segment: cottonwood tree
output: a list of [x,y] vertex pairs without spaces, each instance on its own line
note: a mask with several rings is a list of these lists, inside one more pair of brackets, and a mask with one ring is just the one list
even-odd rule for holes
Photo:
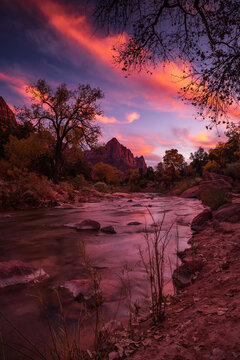
[[53,182],[58,183],[64,159],[64,153],[69,147],[77,145],[82,148],[89,146],[93,146],[96,142],[100,134],[100,127],[96,124],[95,117],[102,114],[98,102],[104,96],[99,88],[91,88],[90,85],[80,85],[74,90],[68,89],[66,84],[61,84],[55,89],[51,88],[49,84],[44,79],[40,79],[34,84],[27,87],[27,91],[32,100],[31,108],[25,107],[17,110],[17,116],[22,121],[30,120],[37,127],[45,126],[53,135],[55,140],[54,147]]
[[178,150],[176,149],[169,149],[171,150],[166,150],[163,159],[164,168],[166,173],[171,176],[171,179],[172,181],[178,177],[182,168],[185,164],[184,158],[182,154],[178,153]]
[[240,96],[240,21],[239,0],[109,0],[99,0],[95,11],[95,15],[100,25],[108,31],[127,32],[129,36],[125,43],[119,42],[115,47],[115,62],[122,65],[122,70],[128,73],[132,71],[146,69],[151,72],[152,66],[169,61],[180,61],[186,63],[183,79],[187,80],[187,85],[182,88],[182,93],[186,100],[197,106],[199,115],[210,120],[208,127],[210,128],[214,125],[228,122],[228,112],[239,106]]

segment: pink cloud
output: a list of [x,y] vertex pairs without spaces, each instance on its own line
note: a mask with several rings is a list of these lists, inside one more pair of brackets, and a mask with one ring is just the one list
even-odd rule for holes
[[221,140],[225,140],[226,137],[223,135],[219,137],[219,135],[209,131],[205,130],[195,134],[190,134],[189,131],[185,128],[173,128],[172,131],[174,135],[178,138],[178,142],[182,142],[182,144],[187,145],[192,145],[195,147],[202,147],[206,149],[208,149],[216,146],[217,143]]
[[120,123],[119,122],[115,117],[110,117],[103,115],[99,116],[96,116],[95,119],[100,122],[106,124]]
[[[123,83],[123,73],[120,68],[113,65],[113,53],[112,49],[114,45],[125,42],[128,37],[126,33],[122,35],[117,34],[104,37],[95,34],[93,29],[85,16],[76,14],[71,7],[56,2],[51,0],[41,1],[34,0],[36,5],[47,19],[50,25],[53,26],[60,36],[70,44],[74,50],[87,51],[99,64],[103,64],[112,70],[115,74],[119,83]],[[167,62],[164,66],[157,69],[149,69],[153,72],[152,76],[145,74],[134,73],[124,82],[131,90],[125,94],[121,93],[122,101],[127,95],[127,100],[131,102],[135,96],[145,99],[147,106],[156,110],[165,111],[173,111],[180,112],[184,115],[189,107],[178,99],[178,92],[183,83],[179,81],[183,74],[184,65],[178,65],[172,62]],[[137,119],[137,118],[130,117],[129,123]],[[75,47],[78,45],[79,49]]]
[[128,124],[129,123],[135,122],[134,121],[139,119],[140,118],[140,114],[136,112],[131,112],[133,113],[130,113],[126,115],[126,119],[128,120]]
[[125,124],[131,123],[136,120],[140,118],[140,114],[139,114],[135,112],[131,112],[133,113],[126,114],[126,121],[121,121],[117,119],[114,117],[110,117],[105,115],[97,116],[95,117],[97,121],[98,121],[105,124]]
[[132,135],[128,136],[128,135],[123,137],[121,134],[117,134],[116,137],[121,143],[132,151],[135,156],[142,156],[151,155],[156,148],[151,142],[151,139],[146,139],[138,135]]
[[14,76],[11,76],[4,73],[0,72],[0,81],[2,81],[16,92],[22,96],[27,98],[26,90],[27,82],[25,78],[18,77]]

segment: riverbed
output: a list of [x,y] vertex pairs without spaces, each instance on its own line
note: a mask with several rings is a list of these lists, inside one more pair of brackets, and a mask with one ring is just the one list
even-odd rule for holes
[[[57,288],[67,281],[87,278],[86,265],[82,257],[81,244],[84,243],[87,255],[101,277],[101,285],[104,300],[103,307],[104,320],[108,321],[114,317],[123,320],[128,318],[128,310],[127,301],[124,297],[121,290],[121,279],[122,269],[127,267],[131,285],[132,301],[140,304],[149,298],[148,283],[143,266],[140,261],[139,248],[145,249],[146,243],[145,236],[147,228],[151,234],[154,230],[153,217],[156,222],[160,221],[165,217],[162,229],[163,233],[171,227],[169,235],[169,244],[167,249],[166,280],[166,292],[172,292],[170,262],[172,270],[176,264],[176,251],[177,245],[181,251],[188,246],[187,242],[191,236],[190,224],[192,220],[203,208],[200,201],[193,199],[183,199],[175,197],[160,197],[154,194],[138,194],[133,198],[123,197],[117,200],[104,200],[100,202],[82,203],[74,206],[46,209],[38,209],[0,213],[0,261],[20,260],[41,268],[48,274],[49,278],[40,283],[8,287],[0,290],[0,308],[5,317],[11,321],[23,333],[37,343],[49,341],[49,335],[46,324],[46,317],[56,326],[59,316],[59,308],[55,293],[52,289]],[[78,223],[86,219],[91,219],[99,222],[103,226],[113,226],[117,234],[107,234],[100,231],[78,231],[65,225],[72,223]],[[64,310],[67,316],[67,324],[71,329],[75,327],[79,318],[79,303],[73,297],[64,295],[62,299]],[[4,337],[9,341],[19,342],[16,332],[5,320],[1,319],[0,323]],[[88,343],[91,319],[82,334],[87,347]],[[21,355],[10,355],[12,359],[22,359]],[[39,302],[44,298],[44,311]],[[137,221],[139,225],[127,225]]]

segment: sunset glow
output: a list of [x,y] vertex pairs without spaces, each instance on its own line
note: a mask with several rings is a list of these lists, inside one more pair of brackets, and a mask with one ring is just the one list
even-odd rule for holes
[[[31,54],[36,55],[36,60],[28,64],[28,57],[23,55],[20,61],[22,65],[17,67],[12,63],[3,59],[0,63],[0,95],[5,95],[6,100],[11,106],[20,105],[29,99],[25,91],[25,86],[39,78],[45,78],[54,86],[60,82],[66,82],[69,87],[74,87],[80,82],[100,87],[105,92],[105,97],[102,103],[103,115],[95,118],[102,126],[104,143],[112,137],[116,137],[132,150],[135,155],[143,155],[158,159],[164,155],[165,150],[174,147],[179,149],[187,159],[191,151],[195,150],[199,145],[207,149],[218,142],[218,136],[214,133],[208,133],[205,129],[205,124],[194,120],[195,109],[183,102],[179,97],[178,91],[186,83],[181,80],[187,65],[183,65],[179,61],[175,63],[171,62],[159,65],[156,69],[150,69],[152,75],[141,73],[132,73],[127,79],[121,69],[113,63],[113,46],[125,41],[129,35],[111,34],[105,37],[98,32],[80,6],[76,8],[64,2],[47,0],[40,2],[36,0],[29,0],[21,4],[21,14],[31,17],[39,17],[38,27],[31,24],[30,19],[28,27],[32,29],[21,32],[26,44],[31,43]],[[188,128],[188,134],[183,136],[183,130]],[[158,160],[151,160],[151,164],[156,164]],[[19,0],[15,2],[20,4]]]

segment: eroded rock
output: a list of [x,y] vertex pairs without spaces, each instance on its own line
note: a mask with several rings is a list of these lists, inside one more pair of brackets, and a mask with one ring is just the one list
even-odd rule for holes
[[212,213],[209,209],[205,209],[192,220],[191,227],[192,230],[199,231],[203,230],[203,229],[206,225],[207,221],[211,219],[212,217]]
[[116,234],[116,232],[113,226],[105,226],[107,227],[102,227],[101,230],[102,232],[110,234]]
[[49,276],[42,268],[38,268],[30,264],[17,260],[13,260],[9,261],[0,263],[0,288],[21,284],[25,284],[33,282],[38,282],[45,279],[49,277]]
[[213,212],[213,216],[214,220],[222,221],[226,222],[235,223],[239,221],[240,221],[240,204],[238,203],[229,203],[223,205]]

